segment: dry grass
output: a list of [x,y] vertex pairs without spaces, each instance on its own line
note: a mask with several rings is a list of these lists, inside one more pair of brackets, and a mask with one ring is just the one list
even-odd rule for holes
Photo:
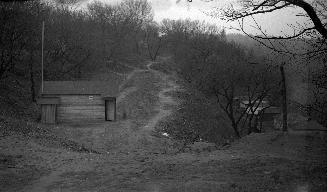
[[22,136],[25,140],[29,140],[33,142],[37,143],[45,147],[50,147],[63,148],[69,150],[79,152],[96,153],[98,152],[91,149],[85,148],[85,146],[74,141],[64,136],[60,136],[53,131],[53,126],[41,125],[34,122],[30,122],[22,120],[15,119],[7,117],[0,117],[0,137],[5,137],[14,135],[18,135]]
[[178,84],[182,84],[183,90],[179,91],[171,92],[170,95],[176,100],[180,101],[180,106],[177,108],[175,108],[174,114],[163,121],[158,125],[157,129],[163,132],[167,132],[175,138],[182,140],[188,143],[201,140],[212,142],[219,144],[226,142],[226,140],[230,139],[233,134],[232,129],[225,118],[223,114],[214,103],[209,100],[201,93],[186,83],[178,80]]

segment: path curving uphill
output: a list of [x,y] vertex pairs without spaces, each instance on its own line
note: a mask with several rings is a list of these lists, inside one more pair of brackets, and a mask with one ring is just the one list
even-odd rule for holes
[[162,73],[155,70],[151,69],[151,66],[155,64],[155,62],[149,62],[147,65],[147,69],[153,73],[160,77],[162,83],[164,84],[160,91],[158,92],[158,96],[159,100],[156,109],[159,112],[153,117],[152,117],[144,128],[147,130],[153,130],[160,121],[163,120],[170,115],[172,115],[172,106],[177,106],[179,105],[177,101],[172,98],[169,94],[170,92],[177,91],[181,91],[180,86],[175,83],[167,74]]

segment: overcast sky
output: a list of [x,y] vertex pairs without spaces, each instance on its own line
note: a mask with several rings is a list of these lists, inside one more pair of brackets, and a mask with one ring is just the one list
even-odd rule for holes
[[[230,4],[237,5],[237,0],[214,0],[210,2],[203,2],[206,0],[194,0],[190,3],[187,2],[187,0],[180,0],[178,4],[176,0],[148,0],[151,4],[153,8],[155,21],[160,22],[163,18],[176,19],[184,19],[188,18],[194,20],[204,20],[210,23],[216,24],[220,26],[228,28],[233,27],[237,27],[238,25],[236,22],[232,23],[227,23],[217,18],[212,17],[207,15],[206,12],[210,12],[215,8],[222,8]],[[293,34],[294,27],[290,27],[290,25],[294,26],[299,27],[299,25],[310,25],[311,23],[304,19],[299,17],[294,16],[298,13],[303,12],[301,9],[290,8],[274,12],[266,15],[262,15],[255,17],[258,22],[263,28],[264,30],[270,34],[278,35],[289,34]],[[255,25],[250,17],[246,22],[246,30],[251,33],[255,33],[259,31],[250,26]],[[122,1],[120,0],[101,0],[101,1],[112,4]],[[230,32],[234,32],[236,31],[226,30]]]

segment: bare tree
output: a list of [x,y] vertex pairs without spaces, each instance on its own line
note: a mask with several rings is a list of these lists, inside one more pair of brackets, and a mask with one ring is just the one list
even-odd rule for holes
[[[225,8],[212,11],[212,15],[228,21],[237,21],[239,25],[239,30],[260,43],[261,44],[277,52],[286,54],[297,55],[310,55],[314,56],[327,51],[327,43],[326,45],[327,31],[326,27],[327,21],[327,5],[326,1],[320,0],[307,2],[303,0],[241,0],[238,5],[231,5]],[[298,14],[297,17],[302,18],[306,18],[310,20],[312,24],[310,25],[290,25],[295,33],[291,34],[285,34],[284,36],[267,34],[260,23],[256,21],[254,16],[264,14],[268,14],[280,10],[291,8],[299,8],[303,10],[305,14]],[[301,38],[311,47],[309,51],[300,50],[296,52],[290,50],[281,40],[288,40],[297,39]],[[245,18],[253,19],[254,25],[253,27],[257,29],[258,35],[250,34],[245,28],[246,24],[244,21]],[[311,37],[311,40],[307,39]]]
[[[256,114],[261,104],[267,97],[270,93],[272,89],[276,89],[277,82],[275,77],[271,78],[274,73],[271,73],[269,66],[262,61],[256,58],[254,55],[248,54],[236,44],[231,43],[227,41],[225,31],[213,26],[197,21],[192,21],[184,20],[174,21],[164,20],[162,28],[167,36],[168,46],[173,53],[176,62],[180,70],[180,75],[210,98],[214,97],[217,101],[218,108],[222,109],[222,116],[226,115],[230,124],[234,131],[236,137],[241,137],[244,133],[243,127],[247,127],[247,133],[256,132],[254,124]],[[248,103],[245,108],[240,108],[240,104],[235,99],[241,95]]]
[[86,64],[90,56],[91,51],[85,42],[86,34],[79,30],[84,26],[83,20],[84,14],[81,12],[77,12],[71,11],[66,5],[61,7],[55,8],[55,12],[50,16],[46,22],[45,32],[46,36],[45,47],[46,58],[45,59],[46,73],[47,77],[51,79],[64,78],[67,74],[71,74],[79,70],[81,66]]
[[241,137],[244,133],[245,124],[247,121],[247,134],[259,131],[257,128],[257,116],[260,112],[269,107],[269,105],[262,108],[263,101],[270,95],[272,90],[276,88],[276,83],[272,74],[271,68],[266,66],[265,64],[255,64],[256,66],[240,60],[234,60],[234,62],[229,61],[229,64],[226,64],[220,68],[220,73],[217,74],[216,81],[214,88],[214,92],[216,96],[218,104],[228,117],[231,123],[237,137]]
[[[321,1],[321,0],[309,2],[302,0],[242,0],[238,6],[231,5],[227,8],[217,10],[213,12],[213,15],[229,21],[237,21],[239,25],[239,29],[248,36],[263,45],[276,52],[293,56],[297,55],[309,57],[320,57],[321,54],[327,54],[327,45],[326,41],[327,37],[327,5],[326,1]],[[254,18],[255,15],[266,14],[288,8],[301,8],[305,12],[297,17],[307,17],[312,23],[312,25],[305,25],[293,26],[294,34],[282,36],[276,36],[267,34],[261,25]],[[281,90],[283,109],[283,130],[287,132],[287,108],[286,87],[284,67],[285,63],[280,63],[281,81]],[[291,46],[295,43],[289,40],[300,39],[305,42],[307,47],[304,52],[302,50],[293,52],[289,47],[284,40],[288,40]],[[245,30],[245,25],[244,18],[252,18],[255,25],[254,27],[259,31],[258,35],[251,34]]]
[[[90,4],[88,7],[93,24],[94,23],[98,25],[96,27],[100,29],[101,34],[96,37],[96,41],[100,43],[99,47],[101,48],[102,58],[103,56],[104,61],[115,62],[118,56],[122,54],[122,52],[129,53],[131,47],[127,47],[131,43],[125,43],[130,39],[137,43],[136,37],[141,37],[138,35],[147,24],[152,21],[152,15],[151,8],[150,4],[146,1],[142,0],[127,0],[118,5],[108,5],[103,3],[97,2]],[[96,30],[95,33],[99,33]]]
[[324,65],[320,68],[310,75],[310,82],[312,82],[313,86],[313,99],[312,103],[308,106],[310,115],[315,116],[316,118],[322,125],[327,126],[327,62],[325,57],[324,61]]
[[145,32],[145,41],[147,49],[148,54],[151,60],[154,61],[155,61],[158,55],[159,51],[162,46],[162,39],[161,34],[159,30],[159,25],[158,27],[155,23],[153,24],[151,26],[151,24],[146,27]]

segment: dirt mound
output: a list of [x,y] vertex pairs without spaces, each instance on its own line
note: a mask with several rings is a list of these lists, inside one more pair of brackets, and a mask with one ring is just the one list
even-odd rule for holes
[[28,122],[21,120],[11,118],[2,116],[0,119],[0,136],[4,139],[8,136],[16,135],[20,135],[22,139],[28,141],[30,140],[39,144],[43,146],[52,147],[57,147],[62,148],[73,151],[79,152],[94,153],[98,153],[97,151],[87,148],[81,144],[75,142],[67,138],[58,136],[57,134],[52,131],[52,126],[43,125],[32,122]]
[[254,155],[259,154],[266,154],[276,156],[280,156],[285,157],[290,159],[309,160],[321,159],[323,154],[323,158],[327,160],[327,141],[318,137],[309,136],[301,135],[294,135],[285,133],[277,131],[279,132],[261,133],[253,133],[235,142],[231,147],[231,149],[238,150]]

